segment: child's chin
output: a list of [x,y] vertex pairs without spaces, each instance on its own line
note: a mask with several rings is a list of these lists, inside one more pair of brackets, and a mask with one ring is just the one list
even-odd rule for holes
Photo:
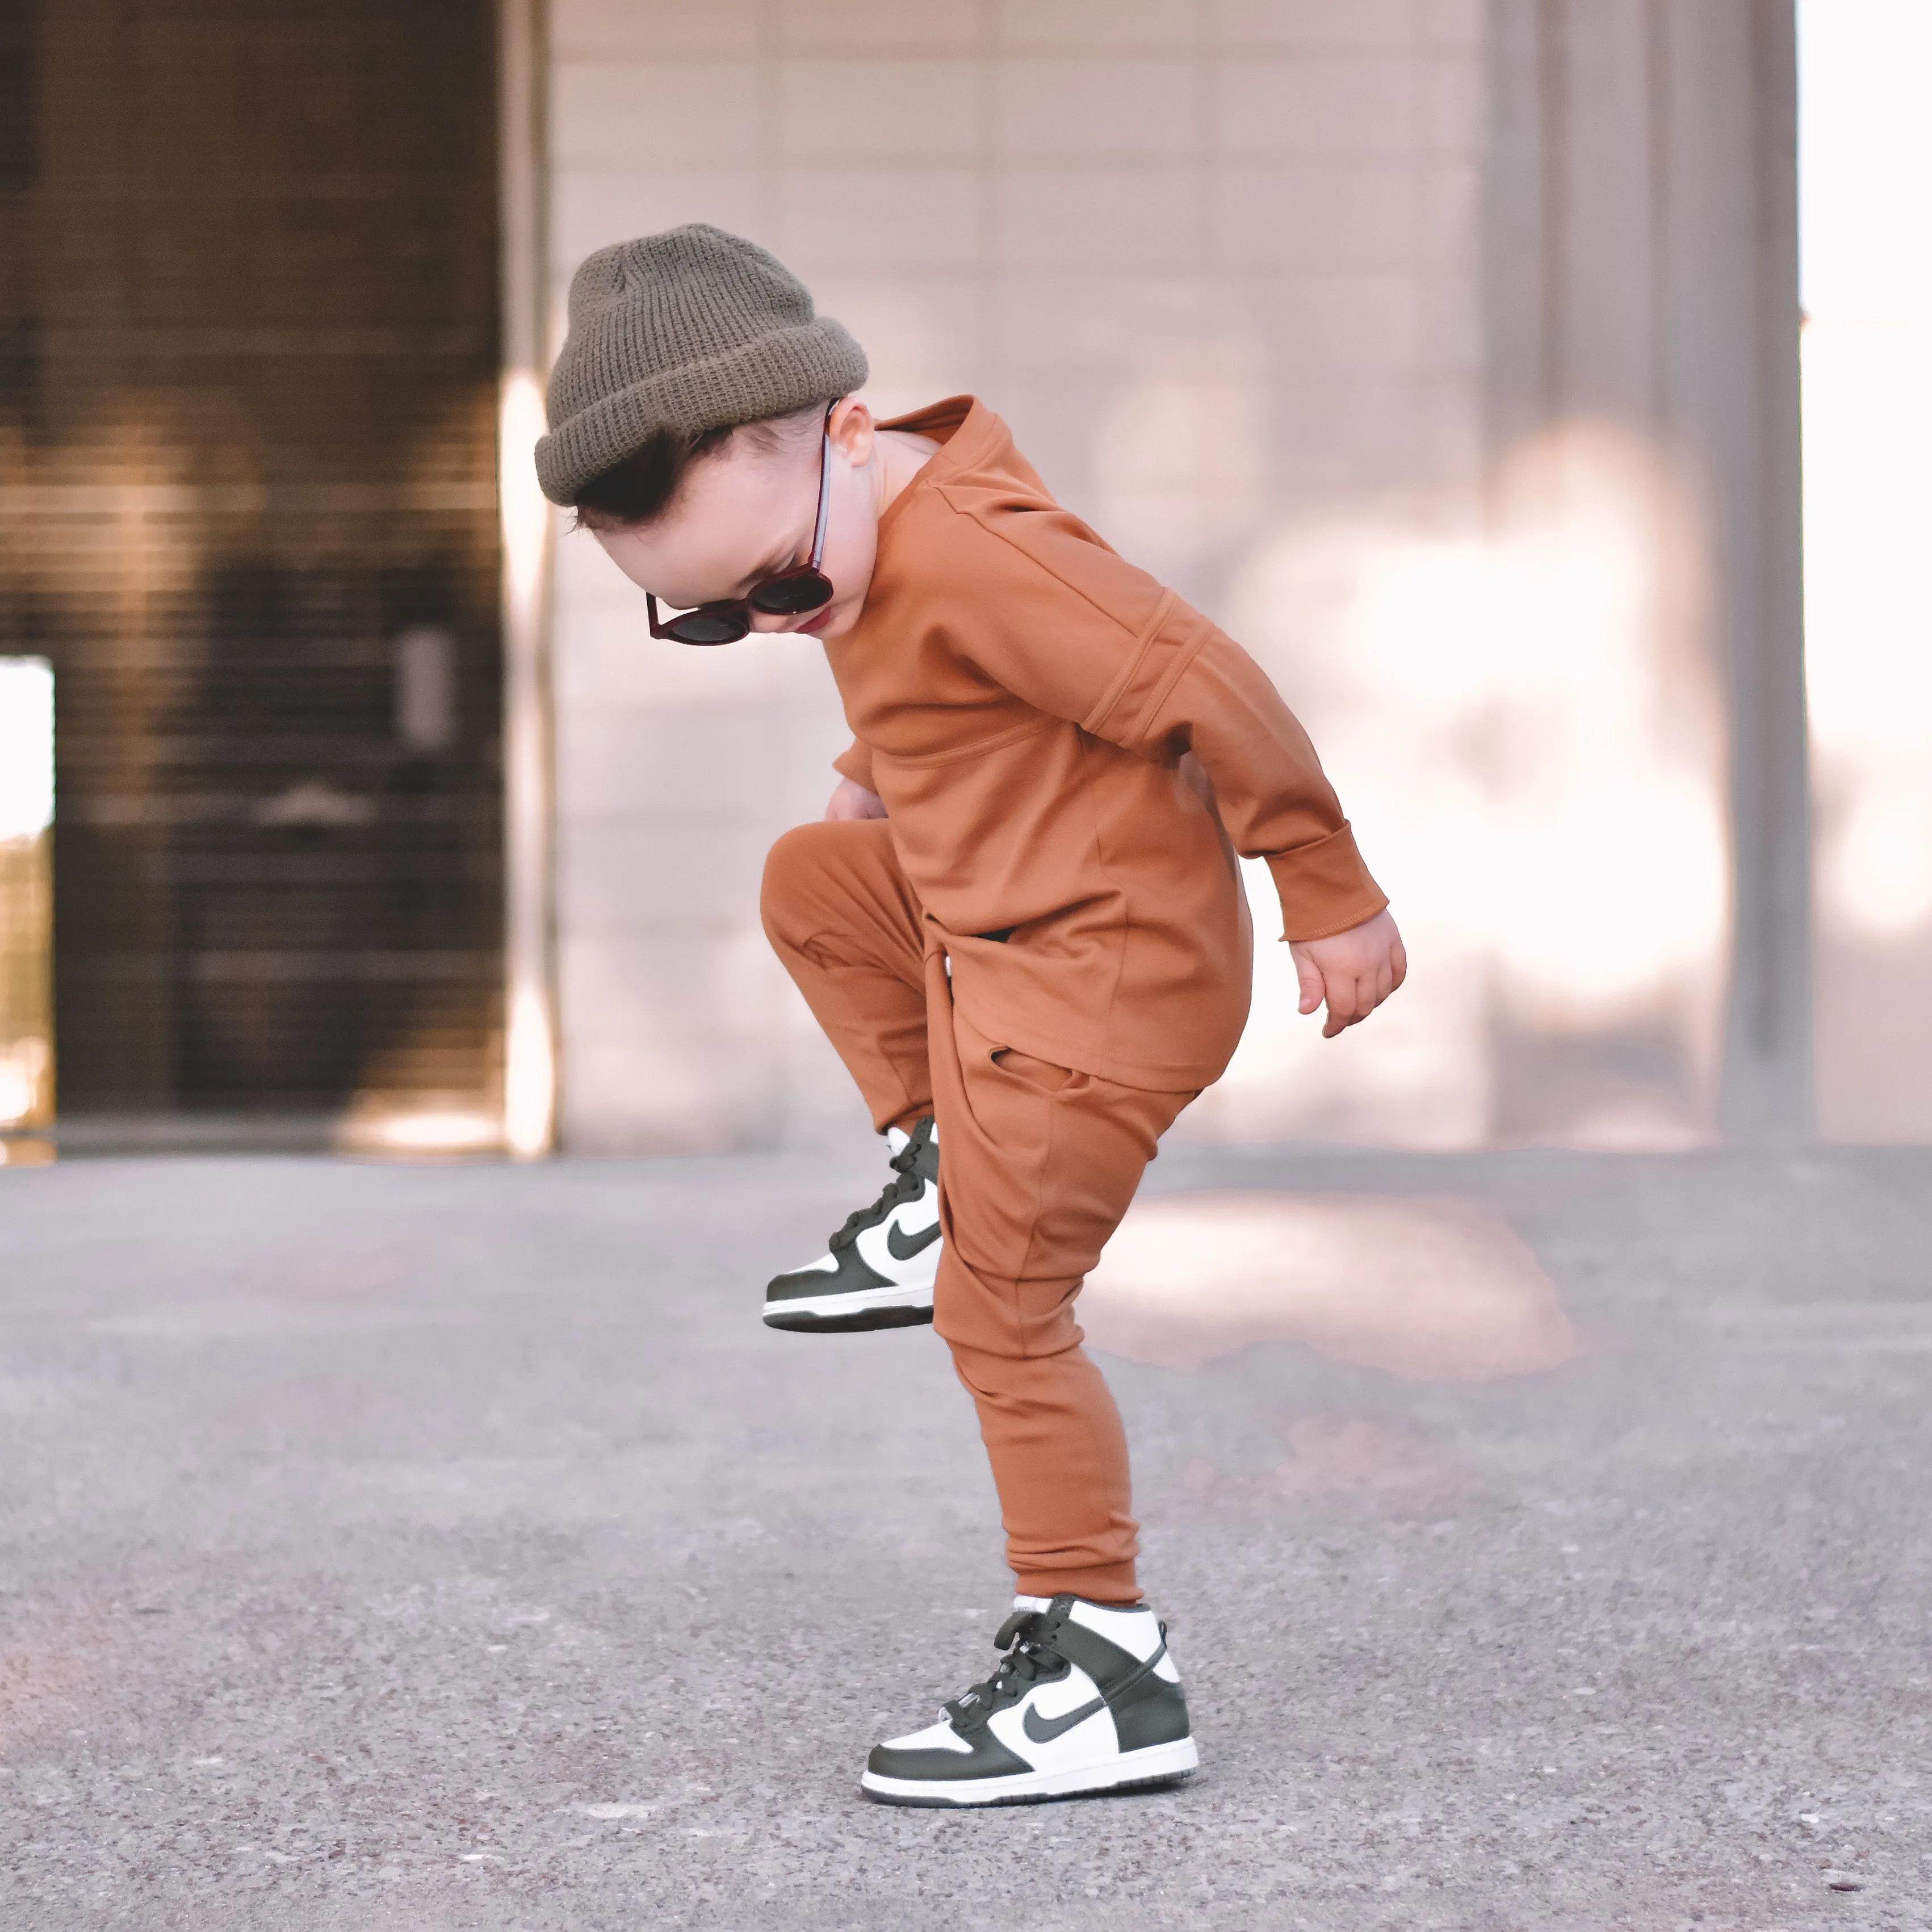
[[851,628],[854,616],[834,606],[796,625],[794,632],[821,640],[837,638]]

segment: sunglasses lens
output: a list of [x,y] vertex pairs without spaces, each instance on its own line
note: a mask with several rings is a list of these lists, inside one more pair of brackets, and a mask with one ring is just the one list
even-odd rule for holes
[[686,613],[671,620],[664,628],[674,640],[688,645],[718,645],[739,640],[746,635],[750,626],[741,611],[712,612],[701,609]]
[[748,599],[758,610],[769,614],[797,614],[818,609],[831,600],[834,589],[828,579],[818,572],[807,569],[771,579],[754,587]]

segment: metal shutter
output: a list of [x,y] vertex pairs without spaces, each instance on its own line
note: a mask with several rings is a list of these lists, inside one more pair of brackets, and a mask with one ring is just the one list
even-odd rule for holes
[[0,15],[0,651],[46,655],[57,674],[56,1007],[62,1114],[327,1121],[400,1108],[491,1117],[500,1102],[501,909],[494,21],[490,6],[441,0],[7,0]]

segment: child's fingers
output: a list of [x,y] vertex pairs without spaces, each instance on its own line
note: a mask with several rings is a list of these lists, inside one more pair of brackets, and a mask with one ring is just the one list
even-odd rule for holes
[[1333,1038],[1364,1016],[1367,1010],[1363,1004],[1364,984],[1356,975],[1336,973],[1328,976],[1328,1018],[1324,1028],[1324,1037]]
[[1312,1014],[1322,1006],[1326,990],[1324,974],[1312,962],[1298,952],[1295,956],[1299,991],[1298,1012],[1304,1015]]
[[1319,964],[1298,946],[1296,957],[1300,992],[1299,1011],[1311,1014],[1326,1002],[1323,1037],[1332,1038],[1366,1018],[1403,983],[1407,971],[1406,955],[1399,937],[1392,937],[1384,946],[1351,948],[1346,945],[1324,948],[1324,952],[1340,952],[1345,961],[1352,950],[1360,955],[1353,964],[1344,964],[1325,957]]
[[1324,1037],[1334,1037],[1350,1026],[1360,1023],[1387,1000],[1402,981],[1406,962],[1393,953],[1380,959],[1368,973],[1348,975],[1330,972],[1327,979],[1328,1016],[1324,1030]]

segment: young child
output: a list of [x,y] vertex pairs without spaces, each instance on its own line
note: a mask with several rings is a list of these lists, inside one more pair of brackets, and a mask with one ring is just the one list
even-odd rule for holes
[[1136,1535],[1122,1420],[1074,1318],[1073,1302],[1172,1120],[1226,1069],[1248,1012],[1252,938],[1234,852],[1269,863],[1297,959],[1304,1013],[1327,1001],[1327,1036],[1366,1016],[1403,979],[1402,944],[1306,736],[1258,668],[1220,632],[1058,506],[996,415],[962,397],[880,424],[853,394],[868,375],[862,351],[772,255],[718,229],[696,224],[600,250],[577,272],[537,464],[542,483],[646,593],[652,637],[716,646],[756,631],[800,631],[822,641],[854,736],[824,822],[788,832],[771,851],[762,889],[765,929],[890,1142],[894,1180],[832,1238],[827,1255],[770,1283],[764,1318],[784,1330],[853,1330],[934,1322],[978,1408],[1018,1588],[995,1674],[946,1706],[937,1724],[874,1749],[862,1788],[892,1803],[969,1805],[1108,1790],[1184,1777],[1198,1762],[1178,1674],[1136,1576]]

